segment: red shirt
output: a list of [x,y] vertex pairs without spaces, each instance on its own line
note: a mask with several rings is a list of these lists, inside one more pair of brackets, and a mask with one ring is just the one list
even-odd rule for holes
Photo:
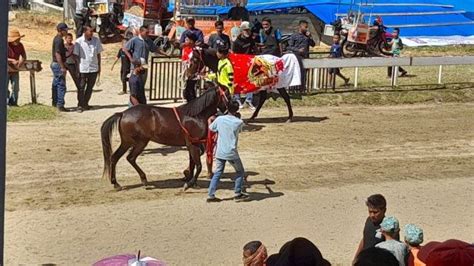
[[11,59],[19,60],[20,56],[26,57],[26,53],[23,44],[19,43],[18,45],[13,45],[12,43],[8,43],[8,58]]

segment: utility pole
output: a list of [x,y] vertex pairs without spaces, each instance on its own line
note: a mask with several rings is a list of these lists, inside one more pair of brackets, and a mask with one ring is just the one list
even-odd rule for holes
[[6,63],[8,59],[7,55],[8,51],[8,38],[7,40],[8,32],[9,1],[5,0],[0,2],[0,214],[0,256],[0,264],[4,266],[4,244],[5,222],[5,192],[6,170],[6,125],[7,113],[6,91],[8,83],[7,80],[7,65]]

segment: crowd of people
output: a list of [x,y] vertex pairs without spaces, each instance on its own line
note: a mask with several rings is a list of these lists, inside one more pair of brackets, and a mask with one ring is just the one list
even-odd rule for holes
[[[358,247],[352,264],[356,266],[461,266],[474,266],[474,244],[453,239],[442,242],[432,241],[423,246],[424,236],[423,231],[418,225],[408,224],[403,229],[403,240],[400,242],[400,223],[394,216],[386,216],[387,206],[384,196],[379,194],[368,196],[366,203],[369,215],[366,220],[363,231],[363,236]],[[295,238],[282,246],[278,253],[268,256],[266,247],[259,241],[251,241],[243,246],[243,265],[248,266],[297,266],[321,266],[332,265],[323,256],[319,249],[310,240],[303,238]]]

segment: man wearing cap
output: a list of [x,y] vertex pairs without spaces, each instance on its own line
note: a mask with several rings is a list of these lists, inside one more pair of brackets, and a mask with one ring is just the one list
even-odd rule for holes
[[407,246],[399,241],[395,239],[399,234],[400,229],[399,228],[399,221],[395,217],[389,216],[390,217],[385,217],[380,225],[380,230],[384,237],[385,241],[378,243],[375,247],[384,249],[389,251],[395,256],[399,263],[399,266],[405,266],[405,259],[408,254]]
[[185,40],[187,35],[190,33],[194,35],[195,35],[196,39],[196,43],[194,43],[198,46],[204,43],[204,37],[203,32],[199,29],[195,28],[195,19],[192,17],[188,17],[186,20],[186,29],[181,36],[180,41],[180,46],[182,49],[185,45],[186,46]]
[[65,64],[66,56],[66,50],[63,39],[67,34],[68,30],[68,26],[64,23],[57,24],[57,35],[53,38],[52,53],[52,59],[51,68],[54,76],[52,84],[52,104],[57,107],[60,112],[68,112],[69,110],[64,107],[65,103],[66,83],[65,78],[67,71]]
[[101,54],[103,48],[99,38],[93,36],[94,29],[86,25],[84,29],[84,34],[76,40],[74,51],[75,56],[78,58],[79,62],[80,84],[80,88],[78,88],[78,112],[90,109],[89,103],[97,78],[101,70]]
[[25,50],[21,40],[24,36],[16,29],[11,29],[8,34],[8,79],[12,87],[12,91],[11,95],[7,86],[7,104],[11,106],[18,106],[19,88],[19,69],[23,64],[27,58]]
[[404,233],[404,238],[409,250],[408,262],[408,266],[425,266],[425,264],[419,260],[418,255],[419,252],[424,239],[423,230],[417,226],[413,224],[408,224],[405,226]]
[[229,48],[231,47],[231,44],[229,36],[224,33],[224,22],[219,20],[215,22],[215,25],[216,33],[211,34],[210,38],[209,36],[208,44],[210,48],[217,49],[219,45],[220,46],[225,46]]

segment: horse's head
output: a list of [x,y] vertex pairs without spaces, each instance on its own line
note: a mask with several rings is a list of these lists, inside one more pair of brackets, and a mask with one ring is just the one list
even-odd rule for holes
[[193,49],[191,54],[190,55],[187,70],[186,68],[185,75],[186,79],[190,79],[194,78],[204,69],[205,65],[205,63],[203,57],[203,53],[204,53],[202,49],[198,47]]

